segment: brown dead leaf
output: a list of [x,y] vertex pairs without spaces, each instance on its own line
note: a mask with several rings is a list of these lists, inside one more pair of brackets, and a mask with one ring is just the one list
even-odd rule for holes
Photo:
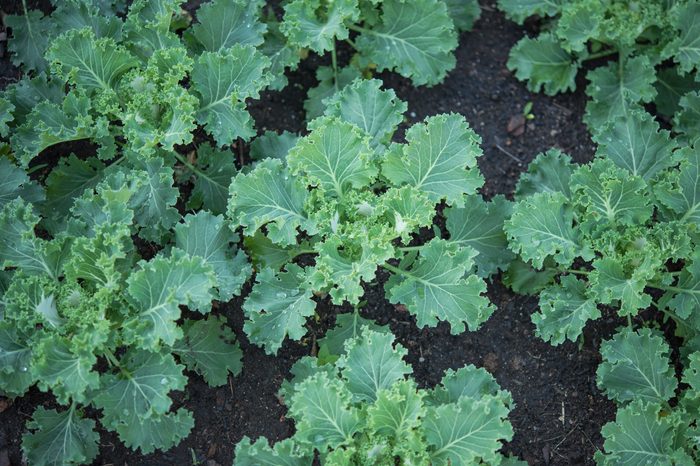
[[526,120],[523,114],[516,114],[511,117],[508,123],[507,128],[507,132],[512,135],[517,137],[523,134],[525,130],[525,126]]
[[2,413],[10,407],[10,403],[8,399],[4,398],[0,398],[0,413]]

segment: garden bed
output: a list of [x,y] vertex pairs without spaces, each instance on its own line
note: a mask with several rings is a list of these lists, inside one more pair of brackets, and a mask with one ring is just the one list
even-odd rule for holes
[[[417,329],[413,316],[386,301],[382,288],[386,275],[379,272],[377,281],[366,286],[362,315],[388,325],[399,342],[409,350],[408,360],[420,385],[430,387],[438,383],[445,370],[471,363],[491,371],[503,389],[511,391],[516,406],[509,416],[516,435],[502,450],[516,455],[534,465],[592,464],[593,452],[602,447],[601,426],[614,418],[615,407],[597,390],[595,372],[600,362],[599,347],[602,339],[608,339],[621,320],[607,316],[587,326],[583,347],[570,342],[554,347],[535,336],[530,317],[537,307],[537,299],[518,296],[501,284],[499,275],[489,287],[488,297],[498,309],[478,331],[454,336],[444,323],[433,329]],[[578,91],[553,98],[527,92],[525,84],[517,81],[505,65],[510,49],[524,33],[490,3],[482,5],[482,16],[471,32],[463,33],[456,53],[457,65],[442,85],[414,88],[409,81],[388,72],[380,76],[386,88],[394,89],[400,99],[408,103],[409,124],[421,121],[427,116],[445,112],[461,113],[481,137],[484,154],[478,164],[487,181],[481,191],[487,199],[499,193],[511,198],[518,176],[538,153],[555,146],[572,155],[576,162],[590,161],[595,149],[582,122],[586,99],[581,81]],[[240,297],[219,306],[217,312],[225,316],[241,342],[244,356],[242,374],[229,377],[229,384],[215,389],[209,388],[198,375],[192,375],[184,392],[175,392],[175,407],[184,406],[194,412],[195,426],[191,434],[174,449],[143,456],[126,448],[113,433],[101,431],[100,452],[95,464],[134,465],[231,464],[236,443],[244,436],[277,440],[291,436],[295,429],[276,393],[296,360],[315,351],[314,341],[333,325],[337,312],[352,310],[330,305],[329,300],[320,299],[317,311],[320,318],[302,344],[287,341],[276,357],[268,356],[259,347],[249,344],[244,333]],[[314,84],[313,75],[318,59],[303,61],[299,70],[289,73],[290,85],[282,92],[267,92],[250,106],[258,130],[304,131],[303,101],[306,89]],[[21,464],[20,440],[27,420],[38,404],[51,402],[51,397],[34,388],[25,396],[12,401],[2,400],[4,410],[0,414],[0,451],[9,453],[10,464]],[[525,131],[518,136],[508,133],[509,122],[520,115],[529,101],[535,118],[525,122]],[[1,64],[3,76],[15,76],[6,57]],[[64,154],[81,149],[66,145],[60,147]],[[339,61],[347,60],[341,50]]]
[[700,75],[700,0],[632,2],[559,2],[447,0],[322,0],[248,1],[109,0],[19,1],[4,4],[0,64],[0,465],[98,464],[111,465],[427,465],[436,466],[660,463],[689,466],[700,459]]

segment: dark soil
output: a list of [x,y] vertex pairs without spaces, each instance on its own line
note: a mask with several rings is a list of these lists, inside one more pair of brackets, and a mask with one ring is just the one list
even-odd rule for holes
[[[436,385],[445,370],[471,363],[489,369],[503,388],[511,391],[516,405],[510,416],[516,435],[502,450],[518,456],[534,465],[569,465],[592,464],[592,455],[601,445],[600,427],[614,417],[614,407],[595,387],[595,371],[600,360],[598,350],[601,340],[610,336],[618,322],[606,318],[587,326],[583,348],[570,343],[555,348],[535,337],[530,315],[538,307],[535,299],[514,295],[496,278],[487,293],[498,309],[479,331],[452,336],[446,324],[433,329],[417,329],[413,317],[385,301],[382,283],[386,277],[380,273],[376,283],[367,284],[365,316],[389,325],[401,344],[407,347],[417,381],[424,386]],[[415,89],[408,81],[388,72],[380,77],[409,105],[408,120],[412,123],[439,112],[461,112],[483,139],[484,154],[479,163],[487,182],[481,193],[488,197],[501,193],[511,196],[519,174],[537,154],[554,146],[566,151],[581,163],[592,158],[594,147],[581,120],[586,99],[581,80],[578,92],[552,98],[528,92],[524,84],[517,81],[505,66],[510,47],[524,34],[522,29],[504,19],[491,2],[483,5],[483,15],[473,31],[462,35],[457,53],[457,67],[441,86]],[[241,340],[244,353],[244,371],[224,387],[212,389],[193,373],[185,392],[175,394],[176,405],[192,410],[196,421],[193,433],[171,451],[143,456],[125,448],[114,434],[102,432],[100,454],[95,464],[146,465],[232,464],[234,445],[245,435],[254,438],[264,435],[275,441],[292,435],[293,423],[285,418],[286,409],[274,395],[295,361],[313,350],[311,342],[333,324],[336,313],[347,311],[322,301],[317,308],[322,321],[312,329],[306,342],[285,344],[276,358],[247,343],[244,332],[240,299],[219,307]],[[290,75],[290,85],[281,93],[266,93],[261,100],[250,104],[258,129],[302,131],[304,127],[303,101],[306,89],[314,83],[314,72],[319,60],[309,59]],[[25,423],[37,405],[52,399],[34,388],[28,395],[13,401],[0,399],[0,466],[22,464],[20,443]],[[532,101],[535,118],[526,123],[523,135],[511,136],[507,131],[510,118],[520,116],[526,103]],[[0,63],[0,79],[14,79],[18,75],[5,56]],[[16,0],[4,5],[4,11],[16,11]],[[9,463],[3,462],[3,454],[9,454]]]

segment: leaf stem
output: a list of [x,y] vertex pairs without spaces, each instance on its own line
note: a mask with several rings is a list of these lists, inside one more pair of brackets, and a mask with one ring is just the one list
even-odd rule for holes
[[673,314],[673,313],[662,307],[655,301],[651,301],[656,309],[664,314],[668,318],[674,321],[677,326],[692,330],[690,326],[685,322],[677,316]]
[[300,249],[295,251],[294,250],[295,256],[293,257],[296,257],[303,254],[317,254],[317,251],[313,249]]
[[399,247],[398,249],[401,251],[407,252],[410,251],[415,251],[423,249],[424,246],[422,245],[418,246],[407,246]]
[[334,74],[334,86],[337,93],[338,90],[338,70],[337,61],[336,44],[336,40],[334,39],[333,43],[333,47],[331,51],[332,66]]
[[375,32],[357,25],[350,25],[349,24],[348,29],[352,30],[356,32],[365,33],[376,34]]
[[122,161],[125,160],[125,155],[124,157],[123,155],[119,157],[114,161],[109,165],[111,166],[115,166],[121,164]]
[[198,174],[201,174],[201,172],[197,167],[192,164],[184,157],[180,154],[175,151],[171,152],[174,154],[175,158],[188,168]]
[[565,272],[581,275],[587,276],[591,274],[591,272],[589,271],[574,269],[565,269]]
[[589,55],[581,61],[585,61],[592,60],[608,56],[618,53],[618,50],[612,49],[614,50],[608,50],[602,51],[595,53]]
[[384,263],[379,265],[389,271],[399,274],[404,275],[404,271],[403,270],[388,263]]
[[669,286],[651,282],[650,282],[646,284],[649,286],[649,287],[665,291],[687,292],[689,291],[686,289],[674,286]]
[[121,369],[120,365],[114,354],[110,350],[106,349],[103,353],[110,365]]

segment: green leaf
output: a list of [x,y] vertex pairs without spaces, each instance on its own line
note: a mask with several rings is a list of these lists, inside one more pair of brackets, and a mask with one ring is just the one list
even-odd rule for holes
[[107,427],[113,430],[121,426],[128,429],[129,419],[145,418],[152,414],[166,414],[170,409],[172,402],[168,395],[171,390],[183,390],[188,380],[183,374],[184,366],[178,365],[171,355],[136,349],[132,349],[120,359],[120,367],[123,371],[116,374],[103,374],[101,387],[94,397],[93,401],[97,407],[103,410],[102,422]]
[[670,359],[670,349],[668,345],[660,334],[649,329],[644,328],[634,331],[628,328],[624,328],[616,333],[611,340],[604,341],[601,345],[601,353],[603,360],[597,371],[597,384],[609,398],[621,403],[637,400],[642,400],[646,402],[662,403],[671,399],[674,395],[678,384]]
[[433,405],[452,403],[457,403],[461,399],[466,397],[478,400],[485,396],[490,396],[505,395],[505,392],[501,392],[500,388],[494,377],[484,368],[477,368],[472,365],[468,365],[456,370],[448,369],[445,374],[439,385],[434,388],[430,395],[429,401]]
[[140,237],[147,240],[162,243],[165,236],[181,217],[179,213],[175,208],[179,195],[179,191],[174,185],[174,170],[169,166],[164,164],[164,158],[158,157],[149,160],[139,161],[134,165],[146,172],[146,182],[138,189],[128,204],[134,211],[135,222],[142,228],[139,232]]
[[34,362],[33,369],[39,381],[39,387],[44,391],[51,391],[56,397],[59,403],[66,404],[72,402],[85,402],[87,390],[98,388],[100,383],[98,372],[92,370],[98,360],[90,350],[76,352],[67,338],[55,336],[43,339],[34,352]]
[[605,424],[602,429],[602,434],[605,440],[604,445],[604,451],[596,452],[595,459],[597,464],[603,466],[611,466],[623,464],[640,465],[648,464],[667,465],[688,463],[676,462],[677,456],[682,450],[674,450],[675,429],[679,423],[678,416],[662,414],[662,408],[659,404],[647,403],[642,400],[637,400],[626,406],[621,408],[617,412],[615,421]]
[[7,137],[9,133],[9,129],[8,123],[12,122],[14,118],[13,113],[15,109],[15,105],[10,101],[0,96],[0,137]]
[[504,283],[512,289],[516,293],[524,295],[533,295],[538,293],[544,289],[553,282],[559,271],[555,266],[553,259],[549,258],[544,261],[544,270],[536,270],[529,264],[520,259],[516,258],[509,266],[503,276]]
[[191,75],[192,87],[199,95],[201,106],[197,114],[197,121],[211,133],[219,146],[231,145],[238,137],[248,140],[255,135],[252,120],[245,106],[245,99],[250,97],[258,98],[260,90],[266,86],[269,79],[267,73],[271,61],[251,46],[237,44],[223,52],[205,52],[201,54]]
[[319,360],[325,358],[333,361],[339,356],[345,354],[345,341],[360,336],[360,331],[364,327],[376,332],[387,331],[385,326],[378,325],[372,320],[361,317],[357,311],[350,313],[340,314],[336,316],[335,326],[326,332],[325,336],[317,341],[319,348]]
[[293,439],[287,439],[276,442],[272,448],[265,437],[259,437],[253,444],[247,436],[244,436],[242,440],[236,445],[235,454],[234,466],[306,466],[314,461],[312,457],[305,449],[300,448]]
[[483,179],[476,168],[476,158],[483,154],[479,146],[481,139],[469,126],[463,116],[456,114],[444,114],[427,118],[424,123],[412,126],[406,133],[407,144],[392,144],[382,166],[382,174],[395,185],[407,184],[428,193],[431,199],[437,203],[444,199],[451,205],[464,206],[464,195],[474,194],[483,183]]
[[304,356],[295,362],[290,370],[291,378],[282,382],[279,393],[286,403],[291,399],[295,392],[297,384],[319,372],[325,372],[330,378],[337,379],[338,372],[334,365],[330,364],[320,365],[320,359],[310,356]]
[[263,160],[266,158],[273,158],[285,161],[289,150],[294,147],[299,139],[299,136],[294,133],[284,131],[279,134],[273,131],[265,131],[265,133],[255,138],[250,145],[250,157],[254,160]]
[[[126,108],[120,115],[124,125],[124,135],[130,149],[144,159],[153,158],[159,146],[170,152],[177,145],[189,144],[193,139],[192,133],[196,128],[194,120],[198,101],[196,97],[185,90],[177,83],[191,66],[191,61],[187,56],[183,47],[155,51],[148,66],[155,69],[146,71],[147,75],[136,75],[122,85],[122,91],[134,97],[126,103]],[[166,72],[165,82],[159,82],[162,78],[149,78],[148,74],[160,74]],[[153,64],[154,60],[158,65]]]
[[251,273],[251,268],[244,253],[231,244],[238,242],[238,236],[228,228],[222,215],[214,215],[206,211],[200,211],[195,214],[188,214],[184,219],[184,223],[178,224],[175,228],[175,246],[192,257],[199,257],[212,268],[216,277],[216,285],[218,292],[216,298],[220,301],[228,301],[235,295],[239,294],[242,286],[247,280]]
[[268,87],[272,90],[281,90],[286,86],[288,82],[286,74],[286,70],[296,70],[301,59],[300,48],[290,44],[280,30],[280,24],[273,12],[268,9],[268,14],[266,19],[267,31],[264,37],[264,42],[258,49],[271,60],[270,73],[271,77],[271,81]]
[[632,175],[639,176],[646,180],[654,178],[657,173],[674,164],[672,153],[677,144],[669,137],[669,132],[665,130],[659,130],[659,125],[649,113],[641,111],[634,111],[625,116],[618,117],[605,126],[599,133],[594,135],[593,139],[598,145],[597,156],[605,157],[613,161],[616,165],[629,171]]
[[487,203],[480,197],[475,195],[467,197],[464,208],[450,207],[443,211],[446,218],[446,228],[450,235],[450,240],[462,246],[469,246],[475,249],[479,254],[474,258],[477,268],[477,274],[482,277],[487,277],[496,273],[499,269],[503,271],[512,260],[514,256],[508,248],[508,244],[504,230],[504,221],[510,216],[512,204],[501,196],[495,197],[492,201]]
[[289,404],[289,415],[296,421],[296,439],[301,442],[313,445],[318,451],[324,451],[327,447],[336,448],[341,445],[350,443],[353,436],[362,426],[359,412],[350,405],[352,395],[342,382],[335,378],[331,379],[326,372],[319,372],[294,385],[294,393]]
[[66,411],[47,410],[39,406],[34,412],[31,421],[27,422],[27,427],[30,431],[22,436],[22,449],[28,460],[32,465],[41,466],[79,464],[86,464],[91,462],[98,456],[98,447],[99,435],[95,430],[95,422],[90,419],[85,419],[72,407]]
[[524,261],[530,261],[534,267],[538,269],[542,267],[546,258],[551,256],[562,266],[569,266],[576,257],[581,256],[591,258],[589,252],[582,247],[579,242],[579,235],[573,227],[573,213],[564,195],[559,192],[541,192],[532,195],[515,204],[511,218],[505,222],[505,230],[512,250],[520,255]]
[[49,242],[35,237],[34,228],[40,219],[34,212],[31,204],[27,204],[20,198],[7,203],[0,212],[0,230],[2,234],[0,238],[0,268],[17,267],[30,274],[45,274],[52,278],[57,280],[61,273],[64,258],[62,253],[63,247],[60,241]]
[[354,401],[376,402],[380,390],[387,390],[398,381],[403,380],[407,374],[413,373],[411,367],[402,360],[408,353],[406,349],[400,345],[394,345],[394,336],[388,332],[377,332],[364,327],[359,336],[349,340],[345,343],[345,352],[336,363],[336,367],[340,368],[342,376],[346,382],[345,386],[353,395]]
[[119,78],[127,71],[138,64],[136,58],[116,43],[114,39],[106,37],[98,39],[91,28],[69,30],[55,39],[47,52],[46,57],[51,63],[53,72],[65,80],[85,90],[104,91],[113,91]]
[[173,351],[189,369],[201,375],[210,387],[215,387],[225,385],[229,374],[238,375],[242,369],[242,352],[234,334],[226,324],[226,318],[222,316],[210,316],[204,320],[186,320],[183,326],[184,338],[175,344]]
[[537,15],[542,17],[555,16],[561,12],[561,0],[498,0],[498,8],[503,11],[508,18],[517,23],[522,25],[528,17]]
[[535,325],[537,336],[553,345],[559,345],[567,340],[576,341],[581,335],[588,321],[599,318],[601,314],[594,300],[587,296],[588,284],[572,275],[561,276],[561,284],[550,285],[541,292],[539,300],[539,312],[532,314],[532,320]]
[[399,125],[403,120],[403,115],[407,109],[407,104],[399,99],[392,89],[386,90],[381,89],[382,81],[374,79],[370,80],[363,80],[358,78],[339,92],[328,98],[325,102],[326,106],[325,115],[339,118],[355,125],[371,137],[373,148],[388,143]]
[[592,292],[597,294],[599,303],[606,304],[620,301],[620,315],[635,315],[638,310],[648,307],[651,303],[651,296],[643,292],[648,282],[655,275],[655,269],[648,264],[655,259],[647,259],[630,273],[626,272],[618,259],[614,258],[603,258],[593,262],[594,270],[590,276]]
[[350,32],[344,23],[358,20],[359,13],[356,0],[338,0],[326,3],[319,0],[294,0],[284,5],[284,19],[281,24],[280,29],[290,43],[297,47],[304,48],[309,48],[317,53],[321,53],[334,49],[336,40],[344,40],[348,38]]
[[292,174],[296,176],[302,176],[306,184],[319,187],[328,193],[334,193],[339,199],[351,188],[360,188],[371,184],[378,171],[372,160],[373,153],[369,146],[369,137],[363,134],[356,126],[336,118],[326,117],[326,118],[314,120],[311,134],[299,140],[295,147],[290,150],[287,159]]
[[423,403],[424,391],[419,391],[414,381],[410,380],[401,380],[394,383],[385,389],[378,389],[375,403],[367,408],[367,426],[370,431],[391,439],[396,439],[397,443],[402,442],[410,442],[414,429],[418,429],[425,414],[426,410]]
[[108,137],[107,120],[103,117],[94,118],[90,113],[93,105],[89,98],[71,91],[66,97],[61,105],[46,101],[38,103],[27,117],[27,121],[21,126],[15,130],[11,138],[11,144],[14,148],[21,165],[25,166],[44,149],[59,143],[92,138],[96,140]]
[[502,447],[502,441],[509,441],[513,435],[512,426],[506,419],[510,409],[501,397],[493,396],[484,396],[479,399],[467,397],[460,398],[457,402],[429,408],[423,424],[427,441],[431,448],[429,452],[432,463],[437,466],[463,466],[478,464],[480,460],[489,463],[498,457],[497,453]]
[[680,109],[674,118],[673,130],[683,134],[689,145],[700,147],[700,91],[695,91],[687,94],[680,99],[679,103]]
[[188,209],[194,209],[204,208],[217,215],[226,212],[230,182],[237,172],[234,162],[234,156],[230,151],[217,149],[208,145],[198,147],[196,164],[186,165],[192,173],[194,186],[187,204]]
[[[82,0],[67,0],[63,2],[56,2],[56,10],[51,14],[51,18],[55,21],[57,30],[60,31],[66,31],[72,29],[82,29],[88,27],[92,29],[97,37],[111,37],[118,41],[121,37],[123,22],[116,14],[113,9],[98,5],[99,2],[95,2]],[[108,11],[101,10],[102,7]]]
[[15,83],[8,85],[4,93],[4,97],[8,99],[15,107],[13,112],[14,120],[14,126],[20,126],[26,122],[27,115],[31,112],[38,102],[48,101],[59,105],[63,100],[65,96],[65,83],[61,82],[57,79],[49,79],[43,72],[34,77],[30,78],[26,76],[19,81]]
[[179,6],[178,0],[134,0],[130,6],[127,17],[127,22],[136,23],[144,27],[156,29],[168,29],[173,21],[173,16],[177,13]]
[[522,38],[511,50],[507,64],[508,69],[514,72],[516,77],[520,80],[527,81],[527,88],[533,92],[540,92],[543,88],[546,95],[554,95],[558,93],[575,90],[576,86],[575,80],[579,64],[560,44],[559,40],[549,33],[544,33],[534,39],[527,37]]
[[679,36],[670,43],[665,53],[669,55],[673,55],[676,62],[679,63],[680,70],[685,73],[689,73],[695,69],[700,69],[700,4],[691,1],[686,3],[678,3],[678,8],[674,11],[672,23],[679,32]]
[[581,53],[587,50],[586,45],[588,41],[600,37],[600,25],[605,19],[605,11],[598,3],[592,2],[577,2],[567,8],[561,8],[562,15],[557,24],[555,31],[558,38],[563,41],[565,48],[570,51]]
[[133,421],[129,426],[118,428],[119,437],[126,446],[133,450],[140,449],[142,454],[146,455],[158,450],[166,451],[178,444],[189,435],[194,426],[193,414],[182,407],[175,412],[138,419]]
[[444,2],[437,0],[384,0],[382,4],[382,12],[379,22],[370,28],[356,28],[360,33],[355,42],[360,53],[376,65],[379,71],[393,70],[405,77],[411,79],[414,85],[434,85],[443,81],[447,73],[455,67],[455,58],[452,53],[458,45],[457,34]]
[[655,86],[657,93],[654,103],[658,112],[665,116],[670,118],[681,108],[679,104],[682,97],[690,92],[696,91],[700,90],[700,83],[694,79],[693,74],[681,74],[677,67],[661,69],[657,73],[657,80]]
[[481,17],[481,8],[477,0],[444,0],[448,10],[448,12],[454,23],[456,28],[459,32],[470,31],[473,27],[474,23]]
[[26,335],[22,330],[18,329],[15,323],[11,321],[0,319],[0,391],[12,396],[22,396],[36,380],[31,370],[32,350],[30,335]]
[[65,266],[65,277],[71,280],[90,282],[99,288],[101,293],[111,293],[118,292],[122,284],[124,260],[131,245],[131,231],[127,222],[120,224],[111,224],[101,225],[93,237],[80,236],[74,239],[71,249],[71,257]]
[[290,177],[286,168],[280,160],[269,159],[261,162],[248,174],[240,173],[235,177],[230,186],[230,196],[228,214],[236,226],[243,226],[245,235],[250,237],[261,227],[266,226],[268,239],[283,246],[296,244],[297,228],[301,228],[311,235],[317,231],[313,221],[307,218],[303,210],[308,193],[297,177]]
[[130,5],[124,28],[125,37],[124,42],[134,54],[138,55],[142,60],[146,60],[158,51],[181,47],[181,40],[171,29],[171,23],[174,27],[174,17],[182,11],[177,0],[134,0]]
[[420,228],[430,226],[435,215],[435,203],[429,198],[428,194],[411,186],[404,186],[400,188],[389,188],[380,198],[376,213],[382,213],[389,222],[393,224],[394,235],[400,235],[402,240],[407,243],[411,241],[412,237],[411,235]]
[[312,121],[323,114],[326,108],[324,102],[331,97],[357,79],[363,76],[360,70],[351,64],[338,70],[336,75],[331,67],[327,66],[320,66],[316,71],[316,78],[319,83],[318,85],[309,89],[307,94],[307,98],[304,102],[304,109],[306,113],[306,121]]
[[[124,235],[123,229],[128,229],[127,235],[132,235],[133,211],[128,205],[131,198],[148,180],[148,174],[139,170],[127,169],[123,171],[116,171],[106,175],[102,182],[93,189],[86,189],[82,196],[76,198],[71,210],[72,215],[67,230],[75,235],[96,238],[101,235],[108,236],[105,240],[110,241]],[[130,250],[130,245],[125,247]],[[117,236],[111,236],[112,232]]]
[[270,268],[274,270],[280,270],[286,263],[290,262],[298,255],[296,249],[292,247],[282,247],[272,242],[262,231],[258,230],[253,236],[245,236],[243,242],[245,249],[249,255],[256,270],[261,270],[265,268]]
[[96,158],[92,157],[82,160],[72,153],[70,156],[60,158],[58,164],[51,172],[46,180],[46,202],[41,206],[45,219],[44,223],[49,231],[55,234],[63,229],[63,225],[66,221],[75,200],[86,190],[92,190],[103,177],[104,164]]
[[38,183],[31,181],[24,170],[14,165],[8,158],[0,156],[0,205],[4,205],[17,198],[21,198],[30,203],[37,203],[44,200],[44,194],[43,189]]
[[270,268],[266,268],[259,272],[256,278],[256,282],[250,295],[243,306],[247,318],[244,329],[250,341],[264,348],[267,354],[276,354],[287,336],[293,340],[300,340],[306,333],[305,324],[307,318],[314,314],[315,308],[315,302],[311,299],[312,293],[305,281],[305,274],[302,268],[294,264],[287,264],[286,271],[277,273]]
[[459,334],[465,330],[465,325],[474,332],[493,312],[494,308],[483,294],[486,290],[486,286],[482,279],[474,275],[464,276],[471,270],[476,252],[470,247],[462,247],[445,240],[433,239],[422,248],[418,260],[409,268],[403,262],[400,267],[384,266],[396,274],[384,285],[390,300],[393,304],[403,303],[416,318],[418,327],[436,326],[439,320],[444,320],[450,323],[452,334]]
[[341,305],[346,301],[353,305],[357,305],[364,292],[362,282],[368,283],[373,280],[378,266],[394,256],[394,249],[388,245],[386,240],[381,238],[370,238],[359,246],[356,254],[349,253],[343,243],[343,237],[335,234],[330,236],[323,243],[318,243],[315,249],[319,254],[314,268],[309,277],[310,283],[314,290],[328,291],[334,304]]
[[574,168],[571,157],[557,149],[550,149],[543,153],[538,154],[535,158],[528,166],[527,171],[521,174],[516,187],[515,198],[520,199],[539,192],[560,192],[568,198],[572,197],[569,188],[571,174]]
[[240,0],[215,0],[201,5],[196,12],[198,23],[192,26],[191,33],[193,38],[203,46],[206,51],[219,52],[239,44],[255,46],[262,44],[266,26],[259,22],[260,7],[263,2],[251,2]]
[[12,29],[12,37],[7,47],[13,54],[11,58],[14,65],[18,67],[23,67],[25,71],[45,71],[48,64],[44,58],[50,39],[54,36],[56,26],[50,17],[44,16],[40,10],[30,10],[21,15],[7,15],[4,19],[5,26]]
[[629,58],[616,62],[612,61],[607,65],[588,72],[587,78],[590,82],[586,89],[586,94],[592,99],[587,103],[584,121],[595,136],[601,127],[618,118],[623,121],[632,111],[641,110],[639,103],[646,103],[652,101],[656,94],[654,83],[656,79],[654,68],[647,57],[642,55],[637,57]]
[[585,214],[590,222],[596,222],[603,221],[612,224],[634,225],[643,224],[650,218],[653,212],[647,186],[643,179],[637,176],[632,176],[623,169],[619,168],[610,159],[598,158],[589,164],[583,165],[576,170],[571,177],[571,188],[575,195],[578,205],[585,209]]
[[668,287],[668,291],[663,300],[678,316],[684,319],[688,319],[694,316],[695,311],[700,303],[700,253],[694,252],[679,276],[678,281],[674,286]]
[[159,256],[148,262],[141,261],[140,269],[130,275],[127,281],[128,298],[135,310],[123,326],[126,338],[146,348],[157,348],[161,341],[167,345],[171,345],[182,336],[182,331],[175,322],[180,318],[180,305],[187,305],[201,311],[208,308],[213,298],[212,288],[216,285],[215,275],[211,267],[200,257],[191,257],[179,249],[173,249],[170,257]]

